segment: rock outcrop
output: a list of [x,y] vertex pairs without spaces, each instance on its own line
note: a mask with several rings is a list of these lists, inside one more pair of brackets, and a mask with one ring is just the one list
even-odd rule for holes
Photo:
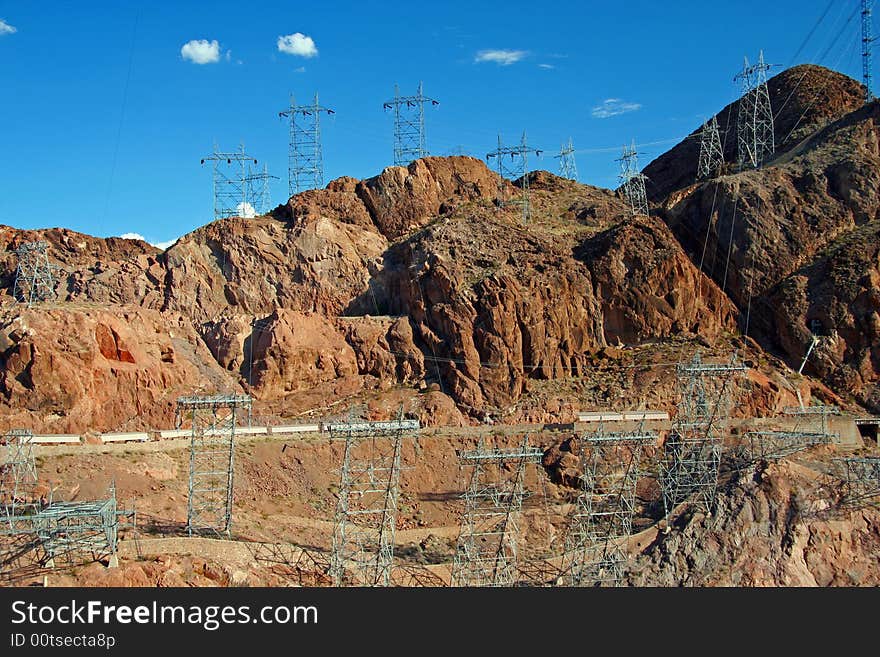
[[203,394],[237,389],[237,382],[218,366],[190,324],[182,317],[164,316],[155,311],[131,306],[108,309],[65,304],[52,308],[27,309],[14,313],[5,312],[0,327],[0,414],[4,428],[28,427],[36,431],[59,433],[134,429],[148,427],[163,428],[172,427],[177,396],[202,390]]

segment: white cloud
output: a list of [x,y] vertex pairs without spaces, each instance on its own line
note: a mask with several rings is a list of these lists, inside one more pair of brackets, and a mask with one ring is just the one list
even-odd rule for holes
[[117,236],[123,239],[138,240],[146,242],[159,249],[165,250],[176,242],[178,238],[175,238],[167,241],[159,242],[150,242],[141,234],[134,232],[128,232]]
[[4,20],[0,18],[0,35],[13,34],[17,32],[17,28],[9,24]]
[[542,63],[537,65],[539,66],[537,67],[544,69],[555,69],[555,66],[554,66],[550,64]]
[[209,41],[204,40],[191,40],[182,46],[181,51],[181,55],[183,59],[188,60],[196,64],[206,64],[215,63],[220,60],[220,43],[216,40]]
[[608,98],[598,105],[592,108],[592,116],[595,118],[603,119],[638,110],[643,106],[640,103],[628,102],[618,98]]
[[296,73],[301,74],[306,72],[306,67],[302,66],[297,68],[292,72]]
[[155,242],[151,243],[151,245],[164,251],[177,242],[178,238],[174,238],[169,240],[160,242]]
[[287,54],[309,58],[317,56],[318,52],[314,40],[310,37],[298,32],[293,34],[284,36],[279,36],[277,40],[277,50]]
[[236,211],[239,217],[246,218],[253,218],[257,216],[257,212],[251,204],[246,202],[241,202],[236,207]]
[[528,53],[522,50],[510,50],[498,49],[496,50],[482,50],[477,53],[474,60],[475,63],[490,62],[503,66],[507,66],[517,62],[524,58]]

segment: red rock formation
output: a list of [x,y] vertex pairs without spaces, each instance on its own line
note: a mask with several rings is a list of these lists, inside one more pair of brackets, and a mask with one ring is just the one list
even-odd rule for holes
[[0,328],[0,417],[5,428],[26,427],[39,431],[59,433],[173,427],[174,405],[178,396],[203,391],[210,392],[235,389],[237,384],[214,361],[194,330],[181,318],[131,306],[108,309],[63,304],[4,313]]

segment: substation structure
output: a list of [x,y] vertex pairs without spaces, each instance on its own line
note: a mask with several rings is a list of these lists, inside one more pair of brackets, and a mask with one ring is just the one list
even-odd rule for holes
[[330,573],[334,585],[387,586],[391,584],[394,550],[394,537],[398,507],[402,444],[405,436],[416,436],[420,428],[418,420],[403,419],[402,414],[397,420],[374,422],[344,422],[325,425],[331,440],[345,441],[332,545]]
[[743,448],[748,462],[767,461],[776,461],[814,447],[831,443],[831,438],[827,433],[819,431],[768,431],[748,431],[743,436]]
[[829,405],[816,405],[812,406],[801,406],[787,407],[783,409],[783,413],[788,416],[796,417],[798,422],[798,430],[803,422],[814,428],[818,418],[819,424],[819,432],[826,436],[829,442],[836,442],[839,437],[838,435],[830,431],[829,420],[829,416],[834,415],[839,415],[840,411],[838,407]]
[[37,549],[43,550],[38,560],[47,567],[54,567],[61,562],[71,565],[81,562],[82,558],[94,561],[108,557],[110,566],[117,565],[116,549],[120,515],[129,515],[117,509],[115,486],[111,485],[108,498],[92,501],[52,502],[51,489],[47,486],[45,492],[40,491],[34,455],[31,430],[8,430],[1,439],[5,450],[4,460],[0,468],[0,511],[3,523],[0,527],[0,536],[5,538],[1,553],[3,570],[12,569],[20,558]]
[[111,484],[107,498],[93,501],[73,502],[55,502],[43,509],[35,516],[34,525],[35,533],[45,553],[46,566],[55,567],[62,562],[72,565],[80,562],[83,556],[87,560],[96,561],[103,558],[109,559],[109,566],[114,567],[118,565],[117,548],[119,520],[115,485]]
[[669,435],[665,441],[661,461],[660,478],[665,514],[667,518],[678,505],[695,495],[697,507],[710,514],[714,509],[723,442],[728,430],[732,391],[736,377],[747,369],[733,358],[730,363],[703,363],[698,352],[691,362],[678,364],[676,369],[678,382],[678,412]]
[[855,509],[880,505],[880,457],[857,457],[837,458],[832,461],[832,476],[836,478],[840,484],[839,504],[843,507]]
[[524,498],[528,495],[524,482],[527,465],[541,462],[543,450],[529,446],[527,435],[518,448],[508,449],[486,448],[481,437],[476,449],[459,453],[460,466],[472,468],[468,488],[463,495],[464,509],[453,565],[451,580],[453,586],[482,586],[505,587],[513,586],[517,579],[518,521]]
[[624,543],[632,533],[632,523],[636,510],[636,485],[642,473],[641,460],[645,448],[656,445],[659,437],[657,433],[640,429],[634,432],[605,432],[601,423],[595,432],[580,437],[581,485],[570,519],[566,536],[560,584],[566,586],[617,586],[623,581],[627,559]]
[[191,536],[195,534],[208,534],[231,537],[233,499],[235,438],[236,421],[239,411],[251,409],[251,397],[246,395],[220,395],[202,397],[180,397],[177,403],[177,421],[178,429],[187,417],[191,425],[190,468],[188,493],[187,533]]

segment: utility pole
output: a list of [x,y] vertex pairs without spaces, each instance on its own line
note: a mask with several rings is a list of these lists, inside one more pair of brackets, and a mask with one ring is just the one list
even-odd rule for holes
[[426,147],[424,107],[427,102],[432,106],[440,105],[437,100],[424,96],[422,81],[418,87],[418,93],[413,96],[400,96],[398,85],[395,85],[395,95],[393,99],[383,103],[383,109],[394,111],[394,166],[408,166],[412,161],[429,155]]
[[724,158],[717,117],[713,116],[711,120],[705,122],[702,129],[701,134],[700,153],[699,158],[697,180],[703,180],[711,178],[720,172],[724,162]]
[[570,137],[567,145],[563,144],[560,151],[559,155],[553,156],[560,159],[559,173],[560,177],[572,180],[577,181],[578,177],[573,145]]
[[621,170],[619,178],[624,196],[630,203],[632,216],[649,216],[649,210],[645,184],[648,178],[640,172],[638,164],[638,153],[636,149],[635,140],[630,147],[624,146],[622,156],[617,161],[621,163]]
[[775,153],[774,121],[767,81],[767,72],[773,67],[765,63],[762,50],[756,65],[749,65],[748,59],[744,58],[743,70],[734,77],[734,82],[739,82],[742,91],[737,114],[737,132],[738,162],[740,169],[759,168]]
[[333,115],[336,111],[319,105],[317,91],[312,104],[297,105],[294,97],[291,93],[289,109],[279,112],[279,117],[286,117],[289,121],[289,144],[288,157],[289,191],[290,196],[305,190],[323,188],[323,158],[320,127],[320,117],[322,113]]
[[[513,146],[504,146],[500,133],[498,137],[498,145],[496,150],[486,154],[487,163],[491,158],[496,158],[497,168],[499,176],[500,201],[501,207],[516,204],[521,206],[523,223],[528,223],[530,216],[530,196],[528,174],[528,153],[535,153],[539,158],[543,151],[528,146],[525,130],[522,135],[520,144]],[[504,191],[504,181],[505,177],[513,181],[519,178],[521,189],[520,200],[507,200]]]

